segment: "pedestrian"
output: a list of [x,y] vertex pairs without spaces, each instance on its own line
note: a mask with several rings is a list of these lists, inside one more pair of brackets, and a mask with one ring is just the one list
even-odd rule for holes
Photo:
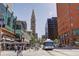
[[19,55],[19,51],[20,47],[18,44],[17,49],[17,57]]
[[22,56],[22,46],[18,46],[17,56]]
[[38,44],[35,45],[35,50],[39,50]]
[[15,51],[15,53],[18,49],[16,45],[14,47]]

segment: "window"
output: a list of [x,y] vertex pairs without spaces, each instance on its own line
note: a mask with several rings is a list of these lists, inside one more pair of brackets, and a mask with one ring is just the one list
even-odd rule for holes
[[10,23],[11,17],[8,17],[7,24],[9,27],[10,25]]
[[73,3],[67,3],[71,6]]
[[16,34],[16,38],[20,38],[20,35],[18,34]]
[[5,27],[4,20],[5,19],[0,19],[0,27]]
[[16,25],[16,29],[21,29],[21,25]]
[[1,2],[0,5],[0,11],[1,13],[5,13],[6,12],[6,8]]
[[12,26],[14,30],[16,23],[15,25],[15,20],[13,20],[13,26]]
[[47,46],[52,46],[53,44],[53,42],[45,42],[44,45]]
[[79,35],[79,29],[77,29],[73,31],[73,35]]
[[77,10],[79,10],[79,6],[78,5]]
[[71,19],[73,19],[72,15],[70,18]]
[[79,14],[77,14],[78,15],[79,17]]
[[69,13],[73,13],[73,11],[71,10],[69,10]]

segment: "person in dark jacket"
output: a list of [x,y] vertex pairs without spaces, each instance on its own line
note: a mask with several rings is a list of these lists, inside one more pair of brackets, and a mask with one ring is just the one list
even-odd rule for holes
[[22,56],[22,46],[18,46],[17,56]]

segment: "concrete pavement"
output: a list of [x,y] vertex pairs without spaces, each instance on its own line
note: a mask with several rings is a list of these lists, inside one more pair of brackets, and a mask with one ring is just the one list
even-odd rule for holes
[[[48,50],[43,50],[40,48],[39,50],[31,49],[26,50],[22,51],[22,55],[18,55],[21,56],[79,56],[79,49],[60,49]],[[17,56],[17,53],[14,51],[1,51],[1,56]]]
[[55,51],[67,56],[79,56],[79,49],[54,49]]
[[18,54],[14,51],[1,51],[1,56],[16,56]]
[[33,49],[30,49],[26,51],[23,51],[22,55],[23,53],[23,56],[50,56],[50,54],[46,52],[46,51],[41,49],[37,50]]
[[27,51],[23,51],[23,55],[26,56],[79,56],[79,49],[60,49],[48,50],[44,50],[40,49],[37,51],[36,51],[32,49],[31,49]]

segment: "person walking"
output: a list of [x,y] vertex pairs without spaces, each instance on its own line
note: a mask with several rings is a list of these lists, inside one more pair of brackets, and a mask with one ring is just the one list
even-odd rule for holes
[[39,50],[39,46],[38,43],[36,43],[35,48],[36,51]]
[[14,47],[15,51],[15,53],[18,49],[16,45]]
[[22,56],[22,46],[18,46],[17,56]]

